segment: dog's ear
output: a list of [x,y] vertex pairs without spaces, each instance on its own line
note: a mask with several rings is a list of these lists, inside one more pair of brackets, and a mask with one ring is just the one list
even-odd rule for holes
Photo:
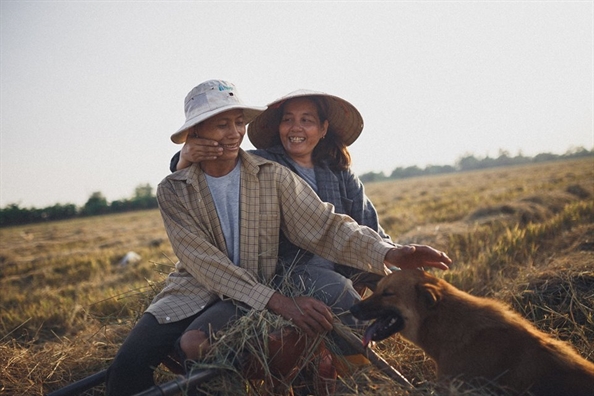
[[438,304],[441,299],[441,294],[438,288],[433,284],[426,283],[424,284],[417,284],[416,289],[419,300],[429,309],[434,308]]

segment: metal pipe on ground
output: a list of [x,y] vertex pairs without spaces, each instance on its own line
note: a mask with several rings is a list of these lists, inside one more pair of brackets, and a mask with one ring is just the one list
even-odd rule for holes
[[48,394],[47,396],[74,396],[79,395],[84,392],[93,388],[105,382],[107,370],[103,370],[66,386],[58,390]]
[[344,326],[335,326],[335,329],[340,337],[359,353],[365,356],[376,368],[396,382],[410,390],[414,389],[414,386],[396,369],[369,347],[364,347],[361,340],[349,330],[344,328]]
[[219,375],[222,369],[216,369],[213,368],[209,369],[193,370],[189,375],[181,376],[173,380],[160,385],[156,385],[142,392],[135,395],[136,396],[171,396],[176,395],[194,388],[202,383],[211,379],[217,375]]

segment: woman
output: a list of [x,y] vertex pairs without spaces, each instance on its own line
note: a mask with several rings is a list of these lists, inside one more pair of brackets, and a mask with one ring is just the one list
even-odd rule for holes
[[[245,132],[245,124],[263,109],[246,105],[240,99],[233,84],[218,80],[209,80],[192,89],[185,99],[186,123],[170,138],[175,142],[184,142],[188,136],[216,141],[224,152],[215,159],[203,161],[166,177],[158,186],[157,199],[166,230],[175,254],[179,260],[161,292],[153,300],[122,345],[108,371],[106,392],[110,395],[128,395],[140,392],[153,385],[153,370],[175,348],[180,355],[190,360],[198,360],[210,346],[210,335],[237,319],[247,309],[268,310],[290,321],[307,335],[315,336],[332,330],[332,317],[329,307],[322,300],[307,296],[287,297],[270,285],[278,263],[279,237],[281,230],[302,248],[320,255],[326,259],[382,274],[386,264],[405,268],[432,267],[446,270],[451,261],[445,254],[427,246],[393,246],[385,243],[379,235],[367,227],[361,227],[347,217],[334,213],[331,207],[323,203],[305,182],[283,166],[245,152],[239,148]],[[332,284],[333,271],[327,271],[321,281],[322,286]]]
[[[248,125],[248,138],[257,149],[250,152],[288,167],[303,178],[316,192],[321,200],[333,204],[337,213],[347,214],[360,224],[368,226],[381,235],[389,243],[390,239],[379,224],[377,212],[372,203],[365,194],[363,185],[350,169],[351,159],[347,147],[357,139],[363,128],[363,119],[359,112],[353,105],[341,98],[320,92],[307,90],[297,90],[269,104],[267,109]],[[313,263],[331,268],[352,279],[358,291],[362,292],[365,286],[374,289],[379,277],[371,273],[362,272],[343,265],[331,263],[314,256],[310,253],[301,252],[281,235],[281,243],[284,247],[283,258],[286,262]],[[189,138],[181,150],[172,158],[170,166],[172,171],[184,168],[195,162],[217,157],[222,150],[212,142],[201,139]]]

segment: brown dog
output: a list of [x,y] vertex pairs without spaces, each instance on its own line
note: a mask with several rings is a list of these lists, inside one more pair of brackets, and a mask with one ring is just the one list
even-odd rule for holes
[[382,340],[397,332],[421,348],[436,362],[438,379],[455,378],[465,380],[483,378],[520,393],[528,391],[535,395],[594,395],[594,364],[581,357],[568,345],[538,330],[528,321],[495,300],[471,296],[448,283],[420,270],[404,270],[394,272],[380,281],[374,293],[368,298],[354,305],[350,310],[356,318],[363,320],[376,319],[365,332],[364,343]]

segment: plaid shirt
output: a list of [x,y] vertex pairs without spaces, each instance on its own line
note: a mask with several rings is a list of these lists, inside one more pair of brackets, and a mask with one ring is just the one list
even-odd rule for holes
[[[318,190],[318,194],[321,200],[333,204],[337,213],[346,214],[350,216],[360,224],[368,226],[377,232],[387,241],[391,241],[390,236],[387,235],[379,223],[377,211],[368,197],[366,196],[363,184],[350,168],[342,171],[333,170],[325,163],[314,166]],[[279,144],[266,149],[250,150],[249,152],[279,163],[298,173],[283,146]]]
[[167,176],[158,186],[157,197],[166,230],[175,253],[179,261],[174,272],[169,275],[165,287],[155,298],[147,310],[161,323],[178,321],[197,313],[210,303],[224,297],[235,299],[257,309],[264,309],[275,290],[266,285],[275,272],[278,256],[279,235],[281,230],[292,243],[327,259],[367,271],[384,274],[383,259],[391,246],[370,228],[360,226],[348,216],[335,214],[332,205],[323,203],[307,183],[289,169],[277,163],[240,151],[241,165],[240,210],[240,246],[241,266],[235,266],[228,257],[223,233],[205,177],[198,164]]
[[[363,185],[357,176],[349,169],[342,171],[335,171],[325,164],[314,166],[315,175],[318,186],[318,194],[322,201],[332,203],[337,213],[347,214],[360,224],[368,226],[380,234],[386,241],[392,241],[379,224],[377,211],[365,193]],[[298,173],[282,145],[279,144],[266,149],[248,150],[248,152],[279,163]],[[170,162],[170,172],[176,172],[181,152],[179,150],[172,158]]]

